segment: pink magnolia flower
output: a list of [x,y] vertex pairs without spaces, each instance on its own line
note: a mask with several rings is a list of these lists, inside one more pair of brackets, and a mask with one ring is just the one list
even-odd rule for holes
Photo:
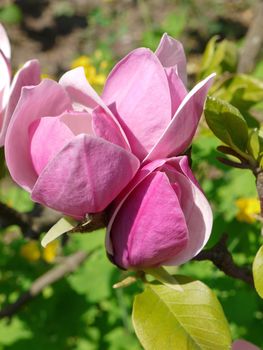
[[9,40],[5,31],[5,30],[0,23],[0,73],[1,77],[0,86],[0,147],[4,145],[5,137],[8,126],[17,103],[20,96],[22,87],[28,85],[37,85],[40,81],[40,69],[39,64],[37,60],[33,60],[26,62],[23,66],[15,75],[11,83],[11,68],[10,64],[11,50]]
[[260,350],[260,348],[251,343],[247,341],[243,340],[239,339],[241,340],[238,340],[234,341],[233,345],[232,346],[232,350]]
[[79,111],[75,109],[68,94],[62,86],[54,81],[46,79],[34,87],[24,87],[11,121],[6,136],[5,149],[6,161],[11,175],[16,182],[26,190],[30,192],[33,200],[78,219],[82,219],[87,213],[101,212],[120,192],[129,182],[135,174],[139,167],[139,161],[132,153],[125,149],[125,139],[112,119],[112,128],[107,131],[111,142],[97,136],[92,124],[92,117],[88,109]]
[[186,61],[184,51],[180,42],[164,34],[155,53],[146,48],[139,48],[133,51],[124,58],[115,66],[107,79],[102,95],[102,102],[94,98],[94,94],[84,81],[82,69],[78,68],[67,73],[60,81],[74,100],[84,104],[92,101],[92,112],[94,127],[98,135],[110,140],[111,135],[108,131],[112,126],[112,115],[116,119],[127,137],[127,141],[131,150],[140,160],[145,162],[178,155],[185,151],[190,145],[198,125],[203,109],[208,90],[213,82],[214,73],[199,83],[188,93],[186,87]]
[[24,88],[11,122],[6,138],[6,160],[13,179],[31,193],[33,200],[77,218],[82,218],[87,213],[92,213],[104,210],[132,179],[139,167],[139,160],[146,162],[179,154],[189,147],[202,113],[205,98],[213,79],[212,75],[197,85],[191,92],[187,93],[184,83],[186,74],[184,53],[181,44],[168,36],[164,35],[155,54],[146,48],[136,49],[118,63],[108,77],[102,96],[98,96],[86,80],[83,68],[77,68],[64,74],[58,83],[46,80],[36,87]]
[[186,156],[155,161],[147,164],[139,171],[127,190],[122,193],[115,204],[115,209],[108,226],[106,242],[106,247],[111,260],[120,267],[127,269],[140,269],[165,265],[177,265],[188,261],[198,253],[206,243],[210,235],[212,226],[212,214],[211,209],[204,195],[200,189],[188,165],[188,161]]

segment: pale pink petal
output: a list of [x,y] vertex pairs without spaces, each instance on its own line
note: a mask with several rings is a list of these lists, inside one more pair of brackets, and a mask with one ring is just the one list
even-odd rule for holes
[[153,172],[134,190],[120,210],[115,220],[111,229],[111,238],[114,249],[114,260],[117,265],[126,268],[132,267],[143,268],[162,265],[164,261],[171,258],[185,247],[188,239],[188,233],[184,217],[177,196],[165,174],[160,172]]
[[158,141],[145,159],[145,161],[154,160],[160,158],[164,158],[178,155],[184,152],[190,145],[197,128],[201,116],[203,111],[203,108],[208,91],[213,81],[215,74],[212,74],[201,82],[196,85],[188,94],[184,99],[175,114],[170,123],[165,130]]
[[70,142],[50,161],[41,174],[36,183],[32,193],[32,199],[47,206],[71,216],[80,219],[84,217],[86,213],[92,213],[102,211],[119,193],[129,182],[135,174],[139,166],[139,162],[137,158],[122,148],[117,146],[102,139],[82,134],[77,136]]
[[243,340],[239,339],[241,340],[237,340],[233,342],[232,346],[232,350],[260,350],[260,348],[251,343],[247,341]]
[[56,116],[61,114],[62,112],[71,108],[71,103],[66,93],[62,87],[54,81],[45,79],[38,85],[34,87],[23,87],[22,92],[7,131],[5,143],[5,154],[7,163],[10,173],[13,178],[20,186],[29,191],[31,191],[37,178],[37,176],[32,163],[29,148],[29,142],[30,142],[28,130],[29,127],[33,121],[46,116]]
[[4,144],[5,135],[12,116],[21,94],[21,90],[23,86],[32,86],[36,85],[40,83],[40,66],[38,60],[33,60],[26,62],[23,66],[15,75],[12,82],[11,87],[9,94],[9,98],[4,118],[4,122],[0,134],[0,146]]
[[125,149],[129,149],[120,131],[120,129],[114,121],[110,114],[105,111],[102,107],[99,106],[93,110],[92,115],[92,122],[94,131],[96,135],[103,138],[108,141],[113,143]]
[[172,114],[173,116],[176,112],[181,103],[186,96],[187,95],[187,91],[182,81],[178,75],[177,74],[174,68],[166,68],[165,70],[168,80],[170,91],[172,107]]
[[63,113],[59,117],[59,118],[71,131],[75,136],[80,134],[83,133],[90,135],[94,135],[92,123],[92,117],[89,113],[85,112],[68,111]]
[[59,117],[43,117],[32,122],[29,127],[30,148],[30,152],[33,165],[37,175],[41,175],[40,174],[48,163],[68,142],[74,138],[73,132],[61,121]]
[[106,104],[111,106],[111,109],[118,119],[129,140],[133,153],[141,159],[143,159],[159,138],[171,119],[171,102],[169,86],[165,71],[157,57],[148,49],[141,48],[133,51],[123,59],[114,67],[107,80],[104,89],[102,97]]
[[[96,126],[97,132],[100,127],[104,128],[104,122],[107,121],[107,126],[111,125],[111,129],[119,129],[113,132],[120,134],[118,144],[126,149],[130,149],[129,143],[126,136],[117,120],[105,103],[97,93],[91,86],[87,80],[85,74],[83,67],[78,67],[65,73],[61,78],[59,82],[67,91],[72,101],[75,110],[85,110],[91,113],[93,109],[97,107],[101,107],[105,112],[105,117],[98,121],[98,125]],[[105,119],[107,113],[107,120]],[[95,119],[101,119],[100,117]],[[108,120],[112,118],[112,121]]]
[[[10,68],[6,60],[1,52],[0,53],[0,78],[1,76],[0,83],[0,112],[2,112],[5,108],[7,104],[9,95],[9,91],[11,79]],[[1,123],[0,126],[1,128]]]
[[169,36],[165,33],[163,35],[158,47],[155,53],[164,67],[168,68],[169,67],[177,67],[177,72],[179,76],[186,87],[187,82],[186,59],[183,46],[180,42]]
[[11,48],[9,40],[6,32],[1,23],[0,26],[0,49],[3,53],[5,57],[9,60],[10,60],[11,56]]

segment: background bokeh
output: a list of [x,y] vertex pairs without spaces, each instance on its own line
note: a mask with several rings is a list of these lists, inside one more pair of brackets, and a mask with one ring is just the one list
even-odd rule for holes
[[[4,25],[12,43],[12,64],[14,71],[28,59],[35,58],[40,60],[44,77],[57,79],[64,71],[83,64],[88,79],[97,90],[101,91],[107,75],[114,63],[137,46],[145,46],[155,50],[164,31],[183,42],[188,61],[189,84],[193,85],[200,73],[203,52],[209,39],[216,34],[220,40],[225,38],[232,41],[235,50],[242,46],[246,32],[253,19],[253,8],[257,1],[191,0],[180,1],[170,0],[115,0],[86,1],[82,0],[18,0],[14,1],[0,0],[0,20]],[[107,259],[104,248],[104,230],[89,234],[74,234],[55,243],[44,250],[38,241],[24,236],[17,225],[6,225],[4,216],[0,214],[0,309],[13,302],[28,289],[34,280],[77,250],[84,250],[92,253],[76,271],[53,285],[46,287],[40,295],[26,305],[11,319],[0,320],[0,350],[26,350],[30,349],[45,350],[134,350],[142,349],[133,331],[130,317],[133,296],[143,288],[139,282],[124,289],[112,289],[113,284],[121,280],[125,274],[112,265]],[[208,247],[216,243],[225,231],[229,236],[229,247],[237,264],[250,265],[262,239],[260,233],[261,223],[254,219],[253,214],[257,213],[255,179],[249,171],[232,169],[216,161],[219,142],[202,122],[192,148],[193,169],[212,205],[215,219],[213,231]],[[227,277],[209,262],[191,262],[179,268],[176,272],[200,279],[215,291],[221,302],[231,327],[233,338],[245,338],[262,347],[263,302],[251,288],[240,281]],[[0,201],[21,212],[31,213],[33,218],[43,214],[42,209],[32,203],[27,193],[16,187],[5,172],[0,179]],[[263,61],[260,56],[251,75],[263,80]],[[255,112],[258,120],[262,117],[262,108]]]

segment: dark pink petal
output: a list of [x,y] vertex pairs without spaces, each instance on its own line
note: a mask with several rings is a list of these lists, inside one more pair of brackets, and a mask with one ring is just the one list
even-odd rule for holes
[[30,142],[29,133],[29,127],[33,121],[46,116],[56,116],[61,114],[62,112],[71,108],[71,103],[66,93],[62,87],[54,81],[45,79],[38,85],[34,87],[23,87],[22,92],[7,131],[5,145],[5,154],[7,163],[10,173],[13,178],[20,186],[29,191],[31,190],[35,183],[37,176],[32,163],[29,146]]
[[[179,157],[168,160],[167,164],[172,164],[176,182],[179,186],[181,191],[181,196],[180,201],[182,209],[184,213],[189,235],[189,239],[185,248],[171,259],[166,261],[163,265],[179,265],[190,260],[191,259],[200,252],[207,242],[211,233],[213,221],[213,215],[209,204],[203,193],[196,184],[196,180],[193,182],[193,175],[189,167],[187,171],[184,170],[185,164],[184,157]],[[162,169],[167,172],[165,164]]]
[[132,267],[143,268],[162,265],[165,261],[181,251],[186,245],[188,238],[188,233],[184,217],[176,194],[165,174],[160,172],[153,172],[134,190],[125,202],[114,221],[111,231],[111,236],[114,253],[114,259],[117,265],[126,268]]
[[247,341],[243,340],[239,339],[241,340],[236,340],[232,345],[232,350],[260,350],[260,348],[253,344]]
[[187,82],[186,61],[183,45],[178,41],[169,36],[165,33],[163,36],[155,53],[164,67],[168,68],[171,67],[176,67],[178,75],[186,87]]
[[213,81],[215,74],[211,74],[211,75],[195,86],[188,94],[180,105],[170,123],[158,141],[145,159],[146,161],[169,157],[178,155],[184,152],[190,145],[197,128],[200,119],[203,111],[203,108],[208,91]]
[[6,32],[3,26],[0,23],[0,49],[4,55],[9,61],[11,57],[11,49],[9,40]]
[[21,90],[23,86],[32,86],[40,84],[40,66],[38,60],[32,60],[25,63],[22,68],[18,71],[14,77],[11,85],[11,89],[9,93],[9,98],[7,107],[5,112],[4,121],[0,135],[0,146],[4,144],[5,135],[12,116],[21,94]]
[[32,199],[36,201],[70,216],[80,219],[84,217],[86,213],[92,213],[102,211],[119,193],[129,182],[135,174],[139,166],[139,161],[135,156],[121,148],[100,138],[81,134],[68,143],[48,164],[40,175],[36,183],[32,193]]
[[165,72],[157,57],[148,49],[141,48],[133,51],[118,63],[113,69],[106,82],[102,97],[107,105],[111,105],[111,109],[118,119],[129,140],[133,153],[137,155],[140,159],[143,159],[159,138],[171,119],[171,102],[169,86]]

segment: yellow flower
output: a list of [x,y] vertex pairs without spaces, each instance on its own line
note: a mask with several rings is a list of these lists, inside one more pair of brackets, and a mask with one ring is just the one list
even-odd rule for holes
[[22,246],[20,250],[20,255],[30,262],[38,261],[39,260],[41,255],[39,247],[38,242],[34,241],[29,241]]
[[44,248],[42,253],[42,257],[45,261],[49,263],[53,263],[55,260],[59,250],[59,242],[60,241],[56,240],[50,243]]
[[256,214],[257,216],[260,212],[260,203],[258,199],[256,198],[240,198],[235,202],[237,207],[239,210],[236,216],[237,220],[241,221],[242,222],[253,223],[256,219]]
[[42,73],[41,76],[41,80],[46,79],[52,79],[54,78],[50,75],[46,73]]

